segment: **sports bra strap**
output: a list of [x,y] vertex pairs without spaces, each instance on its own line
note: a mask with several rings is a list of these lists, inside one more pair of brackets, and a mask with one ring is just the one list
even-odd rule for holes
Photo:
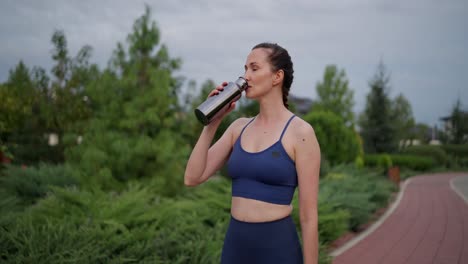
[[284,128],[280,137],[279,141],[281,141],[285,132],[289,125],[291,121],[295,116],[294,114],[293,114],[286,124]]
[[241,131],[241,132],[239,136],[239,139],[241,137],[243,133],[246,128],[256,117],[253,117],[243,128]]

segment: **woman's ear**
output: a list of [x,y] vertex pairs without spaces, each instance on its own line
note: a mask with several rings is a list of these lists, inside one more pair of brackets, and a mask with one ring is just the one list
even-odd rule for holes
[[276,72],[273,77],[273,85],[275,86],[281,84],[282,80],[283,82],[284,76],[284,71],[280,69],[281,70],[276,71]]

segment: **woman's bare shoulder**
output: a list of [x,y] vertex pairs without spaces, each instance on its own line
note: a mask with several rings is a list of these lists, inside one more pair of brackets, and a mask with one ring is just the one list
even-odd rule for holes
[[234,135],[239,134],[243,127],[247,125],[248,122],[252,120],[252,117],[242,117],[238,118],[232,122],[229,128],[233,133]]
[[292,141],[296,151],[303,150],[311,151],[316,155],[320,155],[320,146],[317,139],[314,129],[311,124],[301,118],[295,118],[294,123],[292,121],[293,129],[293,137]]
[[315,132],[311,124],[301,118],[297,116],[291,122],[293,133],[296,137],[300,137],[302,138],[306,136],[311,137],[309,136],[315,137]]
[[251,120],[252,120],[253,117],[240,117],[238,118],[232,122],[233,125],[237,125],[237,126],[241,125],[245,125],[246,124]]

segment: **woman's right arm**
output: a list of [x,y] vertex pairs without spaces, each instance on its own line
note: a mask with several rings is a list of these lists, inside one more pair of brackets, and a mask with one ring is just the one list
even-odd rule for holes
[[228,157],[232,147],[232,125],[228,128],[218,141],[211,147],[210,146],[216,131],[219,125],[219,121],[215,123],[205,126],[193,150],[187,163],[184,178],[185,185],[190,186],[195,186],[204,182],[223,166]]
[[[232,148],[233,128],[237,122],[233,122],[214,145],[210,147],[217,129],[218,129],[222,119],[235,108],[235,102],[233,102],[222,116],[212,121],[209,125],[205,126],[188,160],[184,176],[184,182],[186,186],[195,186],[204,182],[224,165]],[[227,81],[214,89],[209,96],[219,93],[227,84]]]

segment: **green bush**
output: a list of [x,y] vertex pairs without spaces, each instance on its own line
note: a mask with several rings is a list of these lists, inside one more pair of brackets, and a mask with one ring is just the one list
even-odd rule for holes
[[386,171],[393,166],[392,158],[387,154],[380,154],[377,160],[377,166],[385,171]]
[[87,187],[98,186],[106,190],[121,190],[127,181],[136,180],[148,180],[158,182],[154,186],[158,188],[158,193],[172,197],[176,196],[183,186],[184,161],[188,157],[187,147],[181,140],[180,135],[168,129],[162,129],[157,136],[152,137],[135,132],[131,134],[110,130],[84,136],[83,143],[67,151],[67,158],[74,168],[80,171],[83,182],[87,183]]
[[[65,188],[49,186],[48,195],[37,201],[35,205],[20,212],[3,214],[0,218],[0,259],[8,263],[62,263],[66,262],[89,263],[219,263],[224,237],[230,216],[230,182],[222,177],[217,177],[196,188],[186,188],[178,197],[170,198],[159,195],[151,185],[140,182],[130,181],[122,192],[104,192],[99,189],[87,190],[70,187]],[[331,167],[329,176],[321,180],[318,205],[320,246],[320,263],[330,263],[330,259],[326,253],[325,246],[351,229],[356,230],[360,225],[366,222],[374,210],[385,205],[394,185],[373,173],[358,169],[354,165]],[[297,191],[293,201],[293,218],[300,232],[298,193]],[[1,200],[0,205],[15,206],[16,200]]]
[[24,205],[22,205],[22,201],[18,198],[10,193],[0,188],[0,227],[10,222],[14,221],[14,216],[19,213],[17,212],[22,212],[24,208]]
[[[394,166],[398,166],[402,168],[406,168],[418,171],[426,171],[435,167],[436,165],[433,159],[425,157],[410,155],[388,155],[391,159]],[[381,155],[377,154],[368,154],[364,156],[366,166],[371,167],[378,167],[379,159],[381,159]]]
[[403,154],[407,154],[416,156],[420,156],[432,158],[436,161],[438,165],[442,166],[446,166],[448,157],[444,150],[438,146],[426,145],[419,145],[417,146],[411,146],[407,148],[403,151]]
[[113,193],[81,191],[74,189],[52,188],[52,194],[14,220],[7,223],[1,222],[0,234],[1,259],[12,263],[61,263],[65,262],[90,263],[218,263],[229,216],[226,212],[230,205],[229,185],[225,179],[211,182],[195,191],[188,191],[184,199],[176,200],[159,197],[150,189],[139,184],[132,185],[120,194]]
[[[343,209],[336,209],[340,206],[337,204],[333,204],[329,202],[324,200],[324,198],[320,198],[318,204],[318,212],[319,216],[318,223],[318,228],[320,240],[325,243],[330,243],[337,239],[348,231],[348,223],[350,218],[350,214],[347,210]],[[324,197],[323,195],[319,197]]]
[[446,144],[448,145],[442,145],[440,146],[447,154],[451,156],[462,157],[468,158],[468,144],[460,145],[450,144]]
[[448,167],[457,169],[458,168],[468,168],[468,145],[457,145],[452,144],[448,145],[441,145],[440,147],[445,150],[449,157],[447,163]]
[[468,168],[468,158],[461,158],[458,162],[461,167],[464,168]]
[[47,163],[58,164],[64,162],[63,151],[63,145],[59,144],[55,146],[50,146],[48,143],[48,138],[39,133],[33,132],[23,132],[12,135],[8,138],[7,145],[9,152],[13,158],[12,163],[16,165],[26,164],[27,166],[36,165],[40,163]]
[[365,165],[363,156],[358,156],[356,159],[354,165],[355,163],[356,168],[361,169],[363,169]]
[[[343,234],[347,231],[347,225],[349,217],[349,213],[344,210],[334,210],[335,207],[331,206],[328,202],[324,201],[320,201],[320,197],[319,195],[318,208],[318,214],[319,250],[319,264],[330,264],[332,259],[328,254],[328,244]],[[301,238],[299,207],[298,193],[296,190],[292,203],[294,209],[292,213],[292,216],[297,227],[298,233]]]
[[[222,246],[229,219],[230,198],[230,189],[229,182],[223,179],[217,179],[195,189],[187,189],[184,195],[177,200],[159,197],[146,187],[135,184],[120,194],[114,193],[80,191],[76,189],[53,188],[52,194],[12,221],[0,222],[0,259],[7,262],[18,263],[158,263],[219,263]],[[330,259],[326,253],[324,244],[320,243],[320,264],[330,263]],[[340,219],[332,220],[329,216],[328,227]]]
[[320,164],[320,173],[319,173],[321,178],[327,175],[329,170],[330,170],[330,164],[326,157],[324,155],[321,157]]
[[7,262],[16,263],[62,263],[66,262],[83,263],[135,263],[143,260],[157,262],[157,256],[152,245],[144,237],[153,235],[155,230],[153,209],[141,191],[134,190],[122,195],[86,192],[70,189],[69,190],[53,188],[53,194],[42,200],[36,206],[31,208],[20,217],[14,223],[2,228],[0,246],[3,250],[1,258]]
[[7,193],[21,200],[23,204],[28,205],[33,203],[39,199],[45,197],[51,186],[59,186],[63,187],[70,186],[74,186],[78,185],[78,180],[73,177],[69,167],[61,165],[50,165],[42,163],[37,167],[21,167],[10,165],[6,166],[3,177],[0,177],[0,189],[3,189]]
[[388,181],[384,180],[380,180],[376,181],[370,181],[369,183],[369,187],[368,191],[370,192],[370,201],[376,205],[376,209],[385,207],[387,206],[392,193],[396,192],[397,188],[394,184],[390,184]]
[[319,111],[317,112],[312,112],[304,116],[304,120],[311,124],[314,130],[321,148],[322,155],[329,161],[332,166],[337,164],[353,162],[358,155],[362,147],[356,134],[352,129],[347,127],[341,118],[332,112],[325,112]]
[[[335,210],[345,210],[349,212],[349,218],[348,225],[351,230],[357,230],[358,226],[366,222],[375,208],[375,205],[370,202],[370,197],[369,193],[356,191],[351,185],[356,183],[356,181],[350,180],[344,181],[331,181],[324,185],[320,190],[321,198],[328,202],[335,205]],[[343,188],[347,190],[340,189]]]
[[129,231],[113,222],[98,224],[86,224],[78,225],[67,219],[46,221],[40,225],[36,224],[33,216],[27,215],[17,220],[13,226],[9,226],[7,231],[3,231],[0,242],[2,246],[1,259],[8,263],[127,263],[139,263],[143,262],[160,263],[152,245],[147,239],[142,239],[147,233],[152,234],[151,230],[139,230],[139,232]]
[[392,159],[393,159],[395,165],[402,167],[411,169],[419,171],[427,171],[431,169],[436,167],[437,164],[435,163],[434,159],[430,158],[416,156],[410,155],[392,155]]
[[368,221],[373,212],[377,209],[387,205],[391,193],[395,191],[395,186],[375,172],[370,172],[365,170],[361,170],[352,165],[344,165],[335,167],[330,173],[335,175],[346,174],[346,177],[327,177],[320,182],[320,199],[333,205],[335,210],[345,210],[349,212],[349,218],[348,225],[351,230],[356,231],[360,226]]

